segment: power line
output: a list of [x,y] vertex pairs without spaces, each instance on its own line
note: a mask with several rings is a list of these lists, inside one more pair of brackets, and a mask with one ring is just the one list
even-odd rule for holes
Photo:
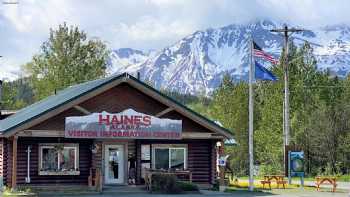
[[291,38],[303,41],[307,42],[312,45],[314,45],[320,47],[325,47],[323,45],[313,42],[309,41],[305,39],[293,36],[292,38],[291,36]]

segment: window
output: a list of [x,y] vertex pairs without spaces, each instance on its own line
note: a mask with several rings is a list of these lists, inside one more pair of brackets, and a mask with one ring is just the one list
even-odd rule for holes
[[55,151],[54,147],[46,146],[42,146],[44,147],[41,147],[42,156],[41,169],[43,171],[56,171],[58,168],[58,154],[56,154],[56,149]]
[[185,169],[185,149],[183,148],[172,148],[168,151],[170,151],[170,168],[173,169]]
[[158,169],[169,169],[182,170],[187,168],[187,147],[184,145],[154,145],[153,152],[153,168]]
[[54,144],[39,144],[39,175],[80,175],[78,167],[79,162],[78,158],[79,146],[78,144],[61,144],[58,143]]
[[165,148],[155,148],[154,161],[155,169],[168,169],[169,167],[169,149]]

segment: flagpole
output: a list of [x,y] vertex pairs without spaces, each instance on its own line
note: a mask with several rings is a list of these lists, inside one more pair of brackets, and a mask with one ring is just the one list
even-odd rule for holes
[[254,115],[253,117],[254,111],[254,99],[253,101],[254,95],[253,89],[254,71],[253,73],[254,69],[253,63],[254,65],[253,54],[253,38],[251,38],[250,45],[251,45],[250,50],[251,48],[250,55],[250,59],[249,78],[249,191],[253,191],[254,187],[254,167],[253,148],[253,121]]

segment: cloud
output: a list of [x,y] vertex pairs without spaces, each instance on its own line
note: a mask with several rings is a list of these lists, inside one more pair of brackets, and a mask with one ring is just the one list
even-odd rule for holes
[[12,80],[19,77],[19,76],[23,76],[24,74],[19,67],[20,62],[15,62],[10,59],[1,59],[0,57],[0,68],[1,72],[0,79],[5,80]]
[[9,23],[15,27],[18,33],[28,33],[36,31],[36,33],[42,33],[47,32],[49,28],[54,26],[60,23],[65,20],[73,20],[76,18],[71,14],[73,10],[71,4],[67,1],[61,0],[39,1],[32,0],[30,1],[19,1],[19,4],[2,5],[1,10],[2,10],[2,14],[7,20],[8,18]]
[[65,21],[71,25],[77,25],[92,37],[98,37],[107,42],[110,48],[129,47],[146,50],[151,49],[159,49],[171,44],[179,39],[196,31],[212,27],[219,27],[234,23],[246,23],[258,19],[270,19],[310,28],[341,23],[350,24],[350,14],[347,10],[350,6],[350,1],[346,0],[237,0],[122,0],[115,1],[111,0],[52,0],[48,1],[36,0],[19,0],[19,5],[0,5],[0,34],[1,38],[0,55],[4,56],[0,63],[0,79],[4,77],[5,73],[19,71],[20,65],[30,60],[33,54],[39,52],[41,43],[47,39],[50,28],[54,28]]
[[264,17],[267,17],[273,19],[277,19],[294,24],[302,25],[308,27],[318,27],[327,25],[342,24],[350,24],[350,13],[347,11],[350,5],[350,1],[346,0],[334,0],[330,1],[326,0],[288,0],[284,1],[278,0],[262,0],[258,1],[259,5],[263,11],[262,13]]
[[[110,44],[116,48],[123,47],[131,47],[144,49],[157,48],[162,45],[157,41],[163,42],[163,47],[171,43],[175,40],[180,39],[194,31],[192,23],[178,21],[176,20],[171,22],[159,20],[157,18],[149,17],[144,17],[134,24],[121,23],[114,25],[111,29],[112,35],[109,40]],[[127,36],[128,39],[121,39]],[[150,43],[151,40],[154,43]]]

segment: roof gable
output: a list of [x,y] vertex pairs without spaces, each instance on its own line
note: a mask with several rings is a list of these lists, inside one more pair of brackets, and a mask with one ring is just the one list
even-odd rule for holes
[[3,135],[8,136],[14,131],[20,127],[50,112],[83,96],[107,85],[111,83],[120,84],[121,82],[125,82],[142,92],[150,96],[164,104],[172,108],[176,111],[214,132],[222,135],[228,138],[232,138],[234,136],[229,131],[195,112],[184,106],[176,101],[126,73],[119,75],[115,75],[105,78],[87,82],[69,87],[59,92],[55,95],[50,96],[40,101],[20,110],[15,114],[3,120],[0,120],[0,131]]

